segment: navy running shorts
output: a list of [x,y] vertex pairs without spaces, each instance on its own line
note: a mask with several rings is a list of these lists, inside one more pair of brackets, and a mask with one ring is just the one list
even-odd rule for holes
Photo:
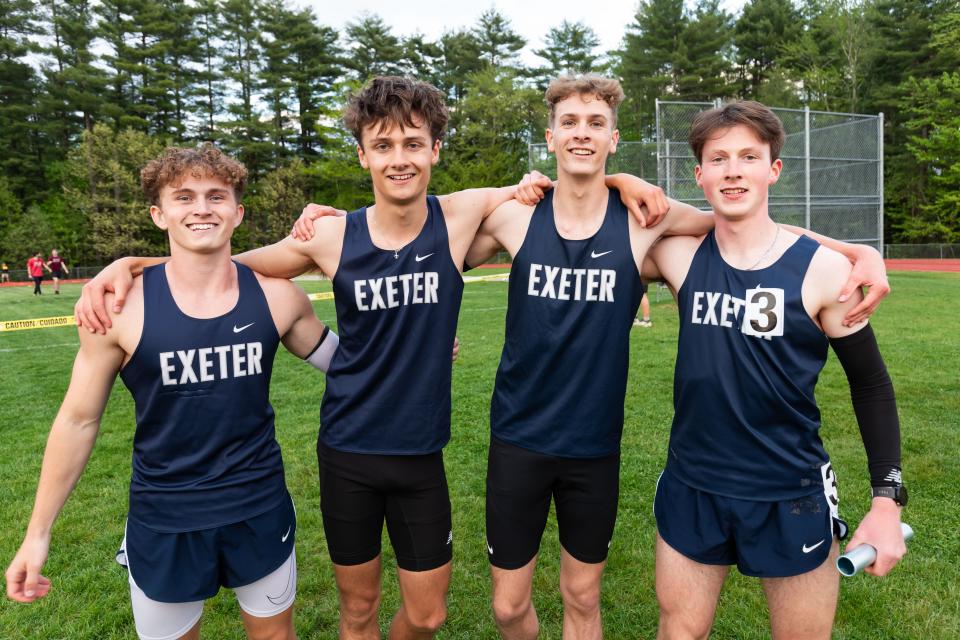
[[654,507],[659,536],[673,549],[698,563],[713,565],[736,565],[739,571],[746,576],[767,578],[796,576],[816,569],[826,561],[835,537],[842,539],[846,536],[846,525],[832,509],[825,492],[779,501],[757,501],[733,498],[693,489],[664,469],[657,484]]
[[150,599],[158,602],[177,603],[204,600],[215,595],[221,587],[236,588],[253,583],[279,568],[293,553],[296,530],[296,519],[292,500],[288,497],[277,506],[264,513],[237,523],[195,531],[175,533],[157,532],[128,519],[126,528],[125,563],[137,585]]

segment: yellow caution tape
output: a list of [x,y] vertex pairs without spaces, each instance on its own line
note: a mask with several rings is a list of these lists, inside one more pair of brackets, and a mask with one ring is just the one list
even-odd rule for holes
[[68,316],[62,316],[41,318],[18,320],[0,321],[0,332],[48,328],[53,327],[74,326],[74,315]]
[[[68,326],[74,325],[74,315],[20,320],[0,321],[0,332]],[[482,281],[504,281],[508,279],[509,274],[505,273],[486,276],[467,276],[463,279],[466,283]],[[308,294],[307,298],[313,301],[334,299],[334,292],[320,292]]]

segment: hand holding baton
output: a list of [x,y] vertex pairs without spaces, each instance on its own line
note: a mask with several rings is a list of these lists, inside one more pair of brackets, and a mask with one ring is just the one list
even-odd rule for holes
[[[844,577],[850,577],[858,573],[865,568],[873,564],[876,560],[876,549],[872,546],[868,544],[863,544],[851,549],[847,550],[847,552],[837,558],[836,565],[838,570]],[[905,523],[901,523],[901,529],[904,541],[910,540],[914,533],[911,527]]]

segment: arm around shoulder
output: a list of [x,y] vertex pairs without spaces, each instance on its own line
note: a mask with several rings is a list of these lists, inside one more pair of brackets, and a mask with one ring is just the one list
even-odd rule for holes
[[266,276],[277,278],[292,278],[319,267],[323,273],[332,278],[337,266],[342,245],[346,221],[346,217],[324,217],[314,221],[315,234],[309,241],[302,241],[289,236],[276,243],[239,254],[234,257],[237,261]]

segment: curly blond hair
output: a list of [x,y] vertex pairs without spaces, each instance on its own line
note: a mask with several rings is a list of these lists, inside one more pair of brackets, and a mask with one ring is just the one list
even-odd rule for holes
[[216,177],[232,187],[237,201],[241,199],[246,184],[248,173],[246,168],[243,164],[224,154],[211,143],[203,143],[199,148],[167,147],[162,156],[149,162],[140,172],[141,186],[146,197],[152,205],[159,205],[160,191],[167,185],[177,185],[188,176],[199,179],[207,177]]

